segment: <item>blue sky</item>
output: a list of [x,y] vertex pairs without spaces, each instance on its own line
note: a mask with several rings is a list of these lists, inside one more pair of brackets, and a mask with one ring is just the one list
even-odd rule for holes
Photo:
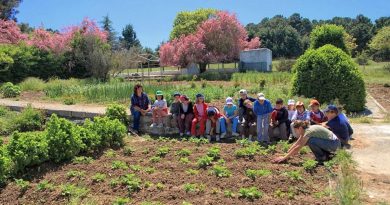
[[335,16],[350,17],[354,17],[359,14],[363,14],[374,20],[382,16],[390,16],[390,0],[270,0],[266,1],[262,0],[24,0],[18,9],[20,13],[17,16],[19,22],[26,22],[35,27],[42,25],[47,28],[60,29],[66,26],[80,23],[85,16],[97,21],[100,21],[104,15],[108,14],[113,22],[114,29],[119,34],[127,23],[132,23],[143,46],[154,48],[162,41],[167,39],[172,28],[172,24],[177,12],[185,10],[194,10],[200,8],[212,8],[230,11],[236,13],[240,21],[245,25],[251,22],[258,23],[263,17],[271,17],[277,14],[281,14],[285,16],[289,16],[293,13],[298,12],[304,17],[311,19],[329,19]]

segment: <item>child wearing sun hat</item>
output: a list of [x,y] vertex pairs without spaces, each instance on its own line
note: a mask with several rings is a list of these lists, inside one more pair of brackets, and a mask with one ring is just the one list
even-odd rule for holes
[[168,114],[168,109],[166,100],[164,99],[163,92],[159,90],[158,90],[155,95],[156,95],[156,99],[152,107],[152,123],[151,127],[163,127],[163,123],[165,118]]
[[[196,99],[195,104],[193,108],[194,114],[194,119],[192,120],[191,129],[191,135],[194,137],[198,135],[198,134],[202,137],[204,137],[205,131],[205,125],[208,118],[207,115],[207,110],[208,106],[205,102],[205,98],[204,95],[199,93],[199,94],[196,95]],[[199,129],[197,133],[196,126],[198,124],[199,124]]]
[[238,116],[238,109],[236,105],[234,105],[233,100],[233,98],[229,97],[227,97],[225,102],[226,102],[223,108],[223,116],[219,119],[221,131],[221,139],[222,137],[223,139],[227,132],[226,125],[232,124],[232,135],[235,136],[239,136],[237,129],[239,119]]
[[262,93],[258,93],[258,98],[255,102],[253,106],[253,109],[257,116],[257,137],[259,142],[265,145],[267,145],[270,141],[269,137],[269,133],[268,129],[269,129],[270,114],[273,110],[273,108],[271,102],[264,97],[266,96]]

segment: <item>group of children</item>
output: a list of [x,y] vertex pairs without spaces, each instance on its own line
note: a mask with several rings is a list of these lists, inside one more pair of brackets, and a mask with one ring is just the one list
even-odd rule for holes
[[[231,135],[236,137],[249,138],[250,141],[255,136],[257,136],[257,141],[266,144],[272,141],[288,139],[292,141],[298,137],[293,128],[296,121],[298,120],[306,122],[312,125],[325,125],[328,120],[326,113],[320,110],[320,104],[316,99],[311,100],[309,105],[310,110],[306,109],[304,103],[300,101],[296,102],[292,99],[288,100],[286,108],[282,99],[277,99],[274,108],[263,93],[259,93],[256,99],[248,96],[246,89],[239,90],[240,98],[237,105],[234,104],[234,100],[230,97],[226,98],[225,104],[221,110],[214,106],[210,106],[206,103],[202,94],[195,95],[195,103],[193,104],[187,96],[179,93],[174,93],[174,99],[169,110],[161,90],[156,92],[156,99],[151,109],[153,114],[153,123],[150,127],[163,126],[163,119],[170,112],[177,124],[181,136],[187,135],[207,137],[210,141],[213,135],[217,141],[226,136],[228,130],[227,127],[231,125]],[[345,115],[340,113],[345,120]],[[349,123],[348,126],[351,130]]]
[[[256,135],[258,143],[268,145],[271,141],[284,140],[294,141],[300,139],[294,144],[297,149],[302,146],[302,142],[308,143],[314,154],[320,158],[328,156],[328,152],[333,151],[329,147],[339,143],[342,146],[349,146],[348,141],[353,133],[353,130],[346,116],[341,112],[340,108],[333,105],[328,105],[324,111],[320,111],[320,103],[314,99],[310,101],[309,110],[307,110],[303,102],[289,99],[286,108],[282,99],[277,99],[274,106],[270,102],[263,93],[258,93],[257,98],[253,98],[248,95],[247,91],[243,89],[239,91],[238,105],[234,105],[234,100],[230,97],[226,98],[225,104],[221,110],[217,107],[208,105],[203,94],[196,94],[194,103],[185,95],[178,93],[173,94],[174,99],[169,109],[162,91],[156,91],[156,99],[151,108],[148,106],[149,102],[147,95],[143,93],[142,86],[136,85],[134,88],[134,93],[131,97],[131,111],[134,118],[133,131],[137,132],[139,128],[140,116],[144,115],[148,112],[152,111],[153,121],[151,127],[163,127],[164,119],[170,112],[176,122],[181,136],[186,135],[206,137],[210,140],[214,135],[217,142],[226,136],[228,128],[226,127],[231,126],[231,135],[237,137],[248,138],[251,142]],[[286,159],[297,151],[293,148],[286,157],[275,159],[275,162],[280,162]]]

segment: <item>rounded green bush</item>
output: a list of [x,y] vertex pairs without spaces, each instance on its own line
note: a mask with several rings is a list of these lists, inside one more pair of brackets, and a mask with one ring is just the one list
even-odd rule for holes
[[94,122],[90,129],[91,129],[97,133],[97,135],[101,137],[101,145],[104,147],[116,146],[117,147],[122,146],[124,143],[124,138],[126,134],[127,128],[126,130],[126,126],[117,119],[112,120],[107,117],[94,117]]
[[325,24],[315,27],[315,28],[310,34],[310,48],[315,49],[319,48],[327,44],[330,44],[335,46],[341,49],[347,53],[349,53],[344,39],[344,35],[345,31],[343,27],[332,24]]
[[94,126],[90,119],[86,119],[82,127],[79,127],[80,135],[80,137],[84,145],[82,149],[83,152],[94,151],[98,150],[101,146],[101,138],[93,128]]
[[326,45],[318,49],[311,49],[305,52],[297,61],[293,68],[294,75],[292,81],[293,81],[292,92],[293,95],[304,96],[313,98],[314,97],[322,103],[329,103],[338,99],[339,103],[343,105],[348,112],[360,111],[364,109],[366,93],[365,90],[365,85],[361,74],[351,57],[340,49],[332,45]]
[[10,164],[11,160],[10,160],[8,155],[7,154],[5,145],[1,145],[0,148],[0,185],[4,183],[8,177],[9,175],[10,168]]
[[31,105],[28,105],[22,112],[13,119],[11,121],[12,125],[11,126],[13,130],[16,130],[22,132],[41,130],[44,123],[44,115],[42,112],[31,107]]
[[12,98],[16,97],[20,95],[21,91],[20,87],[10,82],[7,82],[2,85],[0,90],[5,98]]
[[47,125],[47,134],[48,150],[50,159],[55,162],[59,162],[70,159],[77,155],[80,151],[83,146],[83,143],[80,138],[80,134],[79,130],[77,126],[71,122],[63,118],[59,118],[54,113],[50,118],[50,119]]
[[111,104],[106,108],[106,112],[105,114],[108,118],[112,120],[117,119],[121,122],[126,125],[128,124],[128,120],[127,116],[126,107],[122,106],[124,105],[115,104]]
[[8,144],[7,148],[10,158],[13,163],[15,173],[23,171],[25,167],[36,165],[40,164],[48,159],[48,147],[46,139],[42,132],[28,132],[24,133],[14,132],[11,137],[10,143]]

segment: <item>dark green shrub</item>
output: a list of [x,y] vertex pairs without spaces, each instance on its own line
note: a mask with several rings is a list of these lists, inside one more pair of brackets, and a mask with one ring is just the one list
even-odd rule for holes
[[7,147],[8,152],[11,159],[13,163],[13,167],[15,172],[23,172],[24,168],[29,166],[38,165],[49,159],[48,158],[48,147],[46,139],[44,133],[40,132],[28,132],[24,133],[14,132],[11,137],[11,139]]
[[363,52],[359,54],[356,57],[356,63],[360,64],[358,65],[364,65],[362,66],[368,65],[369,59],[369,57],[366,52]]
[[83,147],[81,151],[86,152],[90,151],[94,151],[98,150],[101,146],[101,138],[94,129],[94,126],[92,122],[88,119],[87,119],[82,127],[79,127],[80,137],[80,138],[83,143]]
[[54,161],[54,162],[58,162],[70,159],[77,155],[83,147],[83,143],[80,138],[80,132],[77,126],[71,122],[63,118],[59,118],[54,113],[50,118],[50,119],[47,125],[47,133],[48,151],[50,159]]
[[343,27],[332,24],[323,24],[325,25],[320,25],[314,28],[310,35],[310,48],[315,49],[319,48],[327,44],[330,44],[341,49],[342,50],[347,53],[349,53],[344,39],[344,35],[345,31]]
[[24,110],[11,121],[13,130],[16,130],[22,132],[33,131],[42,129],[42,127],[44,123],[44,116],[42,112],[38,110],[32,108],[29,104]]
[[366,93],[365,90],[365,85],[361,73],[349,55],[332,45],[326,45],[318,49],[311,49],[307,51],[299,58],[294,66],[292,93],[294,95],[310,97],[314,97],[322,103],[331,103],[337,99],[344,107],[349,112],[360,111],[364,109]]
[[0,90],[4,97],[7,98],[12,98],[16,97],[20,95],[21,91],[20,87],[10,82],[7,82],[2,85]]
[[125,143],[124,142],[123,140],[126,134],[126,126],[117,119],[111,120],[107,117],[96,117],[95,116],[94,121],[92,128],[101,138],[101,142],[102,146],[106,147],[113,146],[121,146]]
[[126,109],[123,105],[115,104],[110,104],[106,109],[106,114],[105,114],[108,118],[112,120],[117,119],[124,124],[127,125],[128,121]]

